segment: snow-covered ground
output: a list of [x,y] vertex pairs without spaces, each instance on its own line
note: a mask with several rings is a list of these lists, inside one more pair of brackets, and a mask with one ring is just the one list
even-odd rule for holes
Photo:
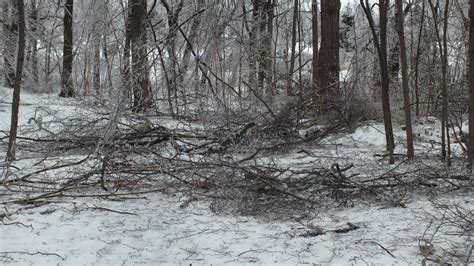
[[[407,194],[402,207],[388,204],[384,201],[357,201],[345,206],[315,208],[312,214],[305,220],[269,219],[213,213],[209,208],[210,202],[203,198],[191,201],[188,194],[181,193],[169,194],[158,192],[137,195],[133,194],[107,198],[81,197],[56,198],[40,206],[12,204],[11,199],[21,198],[17,193],[0,186],[0,221],[0,264],[27,265],[163,265],[171,264],[186,265],[256,264],[275,265],[315,264],[330,265],[419,265],[426,257],[428,265],[446,262],[473,264],[473,254],[468,262],[466,256],[472,248],[472,232],[462,232],[448,222],[456,217],[440,205],[457,206],[458,210],[473,214],[474,200],[469,189],[452,190],[437,196],[435,202],[426,194]],[[329,137],[320,143],[321,147],[308,152],[335,158],[342,163],[367,164],[374,160],[374,155],[383,154],[385,144],[382,124],[375,123],[358,128],[352,133]],[[42,117],[42,122],[48,130],[56,130],[55,125],[46,125],[61,118],[80,115],[84,112],[73,99],[60,99],[54,95],[42,95],[22,93],[22,104],[20,110],[20,135],[43,134],[37,123],[28,123],[31,117]],[[0,130],[6,132],[9,128],[11,101],[10,90],[0,87]],[[272,159],[281,163],[311,163],[296,153]],[[31,170],[35,162],[34,158],[27,158],[13,164],[23,171]],[[403,153],[403,130],[395,128],[398,141],[397,152]],[[420,151],[433,143],[418,142],[416,146]],[[4,157],[5,145],[0,144],[0,151]],[[337,231],[353,226],[358,229]],[[454,249],[459,253],[450,254]]]
[[[264,221],[246,217],[222,216],[211,213],[206,202],[193,202],[186,208],[180,208],[181,201],[178,195],[165,195],[157,193],[137,199],[128,199],[122,202],[117,201],[90,199],[65,199],[58,202],[35,208],[22,210],[5,220],[0,229],[1,240],[0,249],[0,259],[5,263],[43,265],[127,265],[143,264],[148,265],[178,264],[219,265],[226,263],[241,264],[251,263],[272,265],[281,264],[365,265],[373,263],[388,265],[420,264],[423,258],[419,249],[419,239],[430,238],[432,232],[424,233],[434,218],[426,214],[435,210],[426,199],[415,199],[405,208],[376,205],[358,205],[354,207],[322,211],[315,208],[315,218],[302,224],[296,222]],[[440,252],[454,244],[462,245],[454,236],[439,234],[432,241],[436,252]],[[361,228],[345,233],[330,232],[314,237],[304,235],[312,228],[319,227],[324,230],[342,228],[349,222]],[[472,198],[465,194],[465,204],[472,204]],[[13,211],[18,206],[7,206],[6,210]]]

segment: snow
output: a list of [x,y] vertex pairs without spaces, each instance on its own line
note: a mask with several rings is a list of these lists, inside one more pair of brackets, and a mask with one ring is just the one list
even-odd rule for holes
[[357,142],[364,143],[370,146],[384,146],[386,141],[385,138],[384,130],[383,125],[379,124],[380,125],[372,125],[368,124],[370,125],[363,126],[356,129],[356,130],[351,136],[352,139]]
[[[210,200],[200,197],[190,202],[192,194],[182,192],[168,193],[125,194],[107,198],[93,197],[70,197],[56,198],[41,206],[21,205],[11,202],[22,196],[22,192],[11,192],[0,186],[0,218],[3,222],[0,226],[0,263],[6,265],[190,265],[219,265],[223,264],[238,265],[296,265],[311,264],[334,265],[419,265],[426,257],[420,253],[420,241],[428,239],[433,246],[435,257],[441,262],[450,248],[455,247],[466,252],[472,239],[458,236],[459,229],[442,226],[444,220],[438,221],[439,217],[444,217],[428,195],[407,193],[404,197],[405,208],[388,204],[384,201],[355,201],[336,207],[323,206],[314,209],[309,218],[299,220],[241,216],[211,212]],[[353,163],[366,166],[375,154],[383,153],[385,145],[384,127],[381,123],[373,122],[361,126],[353,132],[329,137],[321,142],[323,149],[311,148],[310,152],[330,158],[327,162]],[[20,135],[35,135],[42,131],[27,123],[30,117],[41,115],[45,123],[85,113],[75,100],[61,99],[53,95],[30,94],[23,92],[20,110]],[[437,196],[437,201],[457,204],[472,213],[474,205],[471,191],[462,190]],[[7,131],[9,126],[11,91],[0,87],[0,130]],[[314,163],[311,158],[306,158],[297,153],[290,153],[285,155],[273,156],[271,160],[282,165],[309,164]],[[54,163],[55,158],[37,165],[37,158],[26,158],[14,163],[19,173],[31,171]],[[159,122],[164,125],[196,130],[204,128],[201,124],[179,124],[167,117]],[[404,131],[396,126],[397,152],[403,152]],[[338,234],[332,230],[348,227],[348,223],[358,226],[358,229]],[[319,227],[325,233],[317,236],[306,235]],[[52,124],[47,130],[59,130],[59,125]],[[49,178],[65,174],[60,172],[51,172]],[[84,157],[71,155],[66,159],[77,160]],[[375,171],[367,170],[366,176],[374,175]],[[418,142],[417,146],[420,150],[425,144]],[[3,146],[0,151],[4,154]]]
[[[151,194],[141,199],[128,199],[122,202],[87,199],[68,199],[36,208],[22,210],[6,223],[18,222],[27,226],[13,225],[4,225],[0,227],[2,238],[0,255],[5,263],[44,265],[48,264],[73,265],[121,265],[142,264],[151,265],[174,264],[215,264],[232,263],[240,265],[248,263],[275,264],[309,264],[314,262],[331,265],[376,263],[384,265],[403,264],[419,264],[422,258],[418,250],[418,242],[430,221],[425,208],[432,209],[426,199],[417,199],[406,208],[383,208],[379,206],[360,206],[315,212],[315,218],[308,222],[326,229],[341,227],[348,221],[357,225],[361,228],[344,234],[330,233],[315,237],[299,236],[306,231],[306,227],[296,222],[263,221],[247,217],[219,216],[210,212],[205,202],[193,202],[186,208],[180,208],[180,195]],[[40,252],[58,255],[29,255],[17,253],[3,254],[15,251],[33,253]],[[136,215],[122,214],[96,209],[95,206],[123,212],[129,212]],[[379,244],[391,252],[395,258],[382,249]],[[435,246],[444,244],[435,242]]]

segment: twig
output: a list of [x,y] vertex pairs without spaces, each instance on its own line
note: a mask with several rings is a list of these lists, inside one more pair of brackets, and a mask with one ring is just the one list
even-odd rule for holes
[[17,179],[10,180],[6,180],[2,183],[4,183],[4,185],[13,183],[18,182],[25,181],[28,177],[32,176],[45,172],[53,170],[55,170],[67,167],[79,165],[85,162],[89,159],[89,156],[85,157],[85,158],[75,162],[58,165],[56,165],[48,167],[29,173]]
[[33,256],[36,255],[54,256],[61,258],[64,262],[65,258],[64,257],[56,253],[43,252],[39,251],[33,253],[29,252],[21,251],[7,251],[5,252],[0,252],[0,254],[4,255],[13,254],[24,254]]
[[464,265],[468,266],[470,261],[470,258],[472,254],[474,245],[472,245],[471,244],[470,249],[466,258]]
[[377,245],[385,251],[394,258],[395,258],[397,257],[393,255],[390,251],[380,244],[374,241],[369,241],[372,243]]
[[85,209],[93,209],[106,211],[111,212],[122,214],[131,215],[136,215],[138,214],[129,212],[123,211],[119,211],[103,207],[101,207],[94,205],[94,207],[88,207]]
[[242,252],[237,255],[238,257],[244,254],[251,252],[261,252],[259,250],[255,250],[251,249],[252,250],[249,250]]
[[3,222],[2,221],[3,225],[15,225],[22,226],[28,228],[32,228],[30,229],[34,230],[34,227],[30,224],[31,225],[26,225],[20,222],[13,222],[9,223]]

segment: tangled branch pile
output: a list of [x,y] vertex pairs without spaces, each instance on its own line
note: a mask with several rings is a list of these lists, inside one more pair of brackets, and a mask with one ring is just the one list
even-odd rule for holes
[[[39,153],[44,159],[35,163],[36,169],[15,171],[10,167],[3,183],[10,191],[28,191],[28,197],[17,199],[18,202],[32,203],[62,196],[96,196],[113,197],[157,191],[172,193],[182,192],[191,200],[201,197],[211,198],[211,209],[216,212],[285,217],[290,216],[303,216],[316,207],[328,207],[337,204],[349,204],[352,200],[374,198],[398,206],[404,206],[407,192],[420,187],[431,189],[447,183],[454,185],[469,182],[469,178],[463,176],[443,175],[444,169],[428,167],[422,164],[417,168],[409,171],[404,167],[382,168],[377,176],[364,174],[363,169],[350,163],[342,164],[335,159],[328,165],[321,157],[306,150],[307,146],[318,147],[318,142],[330,134],[335,134],[344,130],[341,126],[323,127],[304,136],[275,138],[278,128],[274,123],[266,125],[253,122],[234,126],[227,125],[196,129],[190,126],[172,127],[157,126],[149,120],[115,123],[110,119],[103,118],[91,121],[84,118],[63,126],[64,130],[59,134],[33,138],[22,138],[18,148],[24,153]],[[299,155],[297,159],[284,161],[276,159],[283,154]],[[65,153],[71,155],[67,160],[58,155]]]

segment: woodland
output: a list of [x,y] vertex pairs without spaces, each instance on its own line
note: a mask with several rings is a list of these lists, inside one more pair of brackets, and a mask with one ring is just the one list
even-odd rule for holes
[[469,265],[474,262],[473,246],[474,228],[474,135],[468,132],[474,125],[474,0],[72,0],[0,0],[0,155],[0,262],[8,264],[57,265],[202,264],[282,264],[365,265],[372,264]]

